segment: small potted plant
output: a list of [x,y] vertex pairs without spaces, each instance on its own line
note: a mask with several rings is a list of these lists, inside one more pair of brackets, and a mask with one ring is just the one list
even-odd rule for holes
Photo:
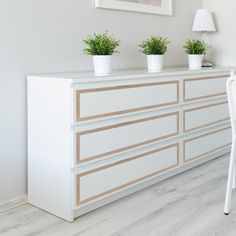
[[138,46],[143,50],[141,50],[147,57],[148,72],[151,73],[158,72],[162,71],[163,67],[164,54],[165,54],[167,50],[167,46],[170,42],[166,39],[168,38],[161,37],[157,37],[153,36],[152,37],[142,42],[142,44]]
[[120,41],[115,38],[112,36],[107,32],[106,32],[102,34],[94,34],[93,36],[89,36],[88,38],[84,40],[85,45],[88,46],[84,49],[84,53],[88,55],[92,55],[93,57],[94,69],[96,77],[97,76],[103,76],[108,75],[112,73],[112,54],[117,53],[116,48],[120,45]]
[[185,51],[188,55],[189,69],[192,70],[196,70],[201,69],[202,65],[203,57],[206,52],[207,52],[208,46],[206,42],[202,40],[200,40],[188,39],[185,43],[184,47]]

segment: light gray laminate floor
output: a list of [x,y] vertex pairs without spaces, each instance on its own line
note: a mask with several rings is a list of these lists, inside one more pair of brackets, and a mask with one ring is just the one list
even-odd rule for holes
[[51,236],[106,236],[110,235],[115,236],[211,236],[215,235],[222,236],[236,236],[236,194],[233,194],[232,205],[232,210],[230,216],[224,216],[223,211],[224,198],[228,165],[228,158],[223,157],[208,163],[177,176],[162,182],[154,186],[95,211],[77,219],[74,223],[68,223],[56,217],[29,205],[25,205],[0,214],[0,236],[32,236],[36,235]]

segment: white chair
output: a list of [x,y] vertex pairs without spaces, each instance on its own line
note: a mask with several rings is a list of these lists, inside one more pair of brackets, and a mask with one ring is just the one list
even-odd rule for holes
[[229,108],[231,122],[232,132],[232,143],[230,161],[229,165],[228,178],[227,184],[225,201],[224,214],[227,215],[229,214],[231,198],[232,190],[236,188],[236,169],[235,171],[236,165],[236,115],[236,75],[234,75],[234,71],[231,72],[231,76],[227,81],[227,92]]

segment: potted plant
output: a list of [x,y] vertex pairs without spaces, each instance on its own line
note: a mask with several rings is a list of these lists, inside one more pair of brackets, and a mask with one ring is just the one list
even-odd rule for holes
[[167,50],[167,46],[170,42],[166,39],[168,38],[161,37],[157,37],[153,36],[152,37],[142,42],[142,44],[138,46],[143,50],[141,50],[147,57],[148,72],[151,73],[158,72],[162,71],[163,67],[163,62],[164,54],[165,54]]
[[88,46],[84,49],[84,53],[88,55],[92,55],[93,56],[93,60],[95,75],[97,76],[101,76],[108,75],[112,73],[112,54],[117,53],[116,48],[120,45],[120,41],[116,39],[107,32],[106,32],[102,34],[94,34],[93,36],[89,36],[88,38],[84,40],[85,45]]
[[199,40],[189,39],[185,42],[184,49],[185,47],[185,51],[188,55],[189,69],[192,70],[196,70],[201,69],[202,65],[203,57],[206,52],[207,52],[208,46],[206,42],[202,40]]

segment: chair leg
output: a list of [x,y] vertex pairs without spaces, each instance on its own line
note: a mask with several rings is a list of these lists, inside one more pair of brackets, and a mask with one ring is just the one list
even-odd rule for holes
[[[232,184],[232,189],[235,190],[236,188],[236,168],[234,167],[236,167],[234,163],[233,170],[233,175],[232,179],[233,177]],[[236,160],[235,161],[236,163]]]
[[224,210],[224,214],[227,215],[229,214],[230,204],[232,191],[233,183],[233,178],[235,178],[235,140],[233,140],[232,145],[230,160],[228,176],[227,186],[226,190],[225,205]]

